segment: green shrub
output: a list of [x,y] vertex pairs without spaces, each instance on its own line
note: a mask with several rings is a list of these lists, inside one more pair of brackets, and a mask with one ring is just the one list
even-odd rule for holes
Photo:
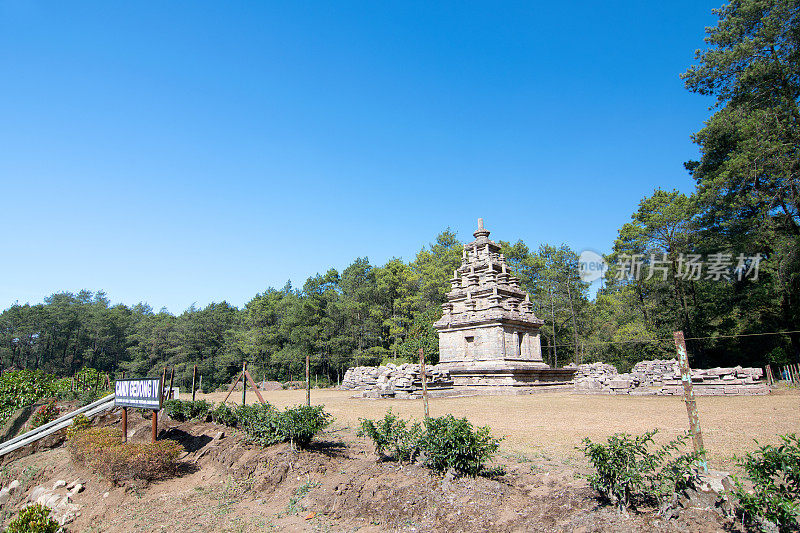
[[168,400],[164,402],[163,407],[167,414],[173,419],[181,422],[192,419],[196,419],[202,422],[207,421],[210,417],[212,405],[204,400],[192,401]]
[[56,533],[60,527],[58,523],[50,517],[51,510],[40,504],[34,504],[20,510],[18,517],[11,521],[7,529],[7,533]]
[[[489,427],[474,428],[466,418],[457,419],[451,415],[426,419],[422,427],[418,422],[410,425],[395,415],[389,410],[381,421],[376,421],[360,419],[359,436],[366,436],[372,439],[377,453],[382,454],[388,449],[394,458],[400,461],[409,461],[419,454],[422,458],[425,466],[439,472],[444,472],[451,469],[460,475],[485,475],[490,473],[485,467],[486,463],[497,452],[501,439],[492,438]],[[502,473],[498,468],[494,473]]]
[[32,417],[30,422],[31,428],[36,428],[53,421],[59,417],[60,411],[54,399],[53,400],[42,406],[37,409]]
[[598,491],[608,501],[617,505],[622,512],[633,505],[636,499],[654,499],[661,502],[672,497],[675,492],[693,484],[697,481],[697,473],[692,464],[701,458],[698,453],[682,454],[672,459],[672,453],[684,445],[687,437],[681,436],[651,451],[657,430],[653,430],[642,435],[634,436],[624,433],[618,433],[609,437],[606,444],[594,443],[588,438],[584,438],[582,450],[595,472],[587,477],[591,487]]
[[162,407],[164,411],[168,416],[174,420],[181,422],[187,419],[185,414],[184,403],[178,400],[165,400]]
[[92,426],[90,419],[81,413],[72,418],[72,423],[67,429],[67,437],[70,438],[74,437],[74,435]]
[[390,456],[401,462],[413,460],[419,451],[419,442],[422,432],[421,425],[417,421],[409,427],[406,421],[399,418],[390,409],[381,421],[376,422],[366,419],[359,419],[360,425],[358,436],[366,436],[372,439],[376,453],[383,456],[388,449]]
[[211,412],[212,421],[231,427],[237,427],[237,418],[235,409],[225,403],[219,403]]
[[795,434],[781,436],[782,443],[777,446],[768,445],[760,447],[754,453],[747,453],[744,458],[738,458],[738,464],[742,467],[753,486],[752,493],[747,491],[739,479],[735,479],[735,487],[732,493],[737,501],[737,505],[749,522],[754,523],[766,520],[778,526],[781,531],[797,531],[800,527],[800,441]]
[[332,418],[330,414],[324,411],[324,406],[300,406],[293,408],[287,408],[281,412],[274,412],[277,419],[277,431],[283,441],[287,441],[301,448],[306,448],[316,434],[331,424]]
[[278,431],[278,422],[275,410],[268,404],[251,405],[239,406],[234,409],[234,414],[236,418],[236,426],[244,431],[250,440],[263,446],[267,446],[285,441]]
[[231,407],[223,403],[214,408],[211,412],[212,419],[216,422],[243,430],[246,434],[248,439],[263,446],[267,446],[281,442],[289,442],[301,448],[307,447],[315,435],[330,424],[332,420],[331,415],[324,411],[324,406],[301,406],[294,408],[288,408],[282,411],[276,409],[268,403]]
[[44,398],[56,396],[58,387],[53,376],[44,373],[40,370],[15,370],[0,372],[0,423],[4,422],[16,409],[33,404]]
[[104,428],[91,428],[75,433],[69,442],[69,450],[74,460],[93,470],[113,483],[130,480],[138,480],[151,481],[165,478],[175,474],[178,466],[177,459],[184,449],[177,443],[170,440],[163,440],[152,443],[122,443],[121,432],[115,428],[102,427]]
[[471,423],[465,418],[457,419],[450,414],[442,417],[428,418],[423,422],[425,430],[419,441],[419,446],[425,454],[424,464],[435,471],[443,472],[452,469],[459,474],[475,476],[482,472],[486,462],[498,451],[500,439],[496,439],[491,436],[490,427],[479,427],[474,429]]

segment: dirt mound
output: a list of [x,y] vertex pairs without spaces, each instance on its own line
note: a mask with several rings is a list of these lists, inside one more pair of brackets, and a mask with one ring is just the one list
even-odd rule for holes
[[[87,487],[73,499],[82,511],[66,529],[77,532],[92,528],[104,531],[159,531],[164,523],[177,531],[196,530],[211,531],[281,529],[300,529],[384,531],[389,530],[474,531],[716,531],[729,526],[718,514],[707,510],[685,509],[670,521],[660,519],[653,509],[623,517],[610,507],[601,506],[581,475],[586,470],[547,458],[506,457],[501,461],[507,472],[497,479],[441,477],[419,466],[377,461],[371,446],[345,429],[327,431],[307,451],[297,452],[287,444],[264,448],[248,443],[241,433],[213,423],[176,423],[165,419],[160,426],[159,439],[173,439],[184,447],[182,476],[144,486],[115,487],[74,465],[62,447],[16,459],[0,474],[2,483],[6,477],[26,475],[40,484],[52,484],[56,479],[79,480]],[[133,438],[149,438],[150,421],[143,416],[129,416]],[[118,416],[111,414],[95,423],[118,424]],[[30,482],[21,492],[33,490]]]

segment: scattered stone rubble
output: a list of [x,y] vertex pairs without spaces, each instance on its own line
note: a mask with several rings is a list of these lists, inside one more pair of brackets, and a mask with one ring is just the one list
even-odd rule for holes
[[74,497],[84,489],[83,485],[77,480],[69,484],[64,480],[57,480],[51,489],[45,486],[38,486],[33,489],[29,497],[31,504],[39,504],[52,509],[51,517],[55,520],[62,526],[74,520],[80,513],[80,509],[78,505],[72,502]]
[[[578,366],[574,380],[575,388],[577,392],[643,395],[683,395],[683,387],[680,370],[677,359],[642,361],[635,365],[630,373],[621,374],[611,365],[604,363],[583,364]],[[760,395],[769,393],[769,387],[763,380],[763,369],[738,367],[727,368],[691,369],[691,377],[695,395]]]
[[[363,391],[361,396],[367,398],[387,398],[410,399],[420,398],[422,383],[421,378],[420,365],[407,363],[399,365],[390,363],[385,366],[374,367],[370,366],[351,367],[346,371],[341,385],[341,389]],[[453,381],[450,376],[449,371],[442,369],[437,365],[426,366],[426,386],[428,390],[441,390],[453,388]]]

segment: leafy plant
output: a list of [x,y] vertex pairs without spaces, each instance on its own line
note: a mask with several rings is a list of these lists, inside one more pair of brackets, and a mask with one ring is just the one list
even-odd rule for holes
[[56,533],[60,527],[58,523],[50,517],[51,511],[50,509],[40,504],[34,504],[24,508],[20,511],[18,517],[11,521],[7,529],[7,533]]
[[16,409],[33,404],[44,398],[55,396],[58,391],[58,387],[53,376],[44,373],[40,370],[13,370],[0,373],[0,422],[5,421]]
[[236,427],[237,423],[237,418],[235,409],[225,403],[219,403],[211,412],[212,421],[231,427]]
[[650,498],[660,501],[671,497],[675,492],[693,484],[697,479],[696,469],[691,465],[701,457],[698,453],[683,454],[671,459],[672,453],[684,445],[687,437],[680,436],[664,445],[651,450],[657,430],[653,430],[640,435],[634,436],[624,433],[618,433],[609,437],[606,444],[594,443],[588,438],[583,439],[581,448],[595,472],[588,476],[589,485],[599,492],[608,501],[617,505],[621,512],[632,506],[635,499]]
[[55,420],[59,417],[60,411],[54,399],[38,408],[34,413],[30,422],[31,428],[35,428]]
[[422,427],[417,421],[409,427],[406,421],[399,418],[390,409],[385,415],[383,419],[377,422],[367,419],[359,419],[360,425],[357,436],[365,436],[371,438],[374,444],[376,453],[382,456],[388,449],[392,457],[401,462],[413,460],[419,452],[419,441],[422,434]]
[[209,419],[212,407],[212,404],[204,400],[192,401],[168,400],[164,402],[164,409],[169,417],[180,422],[192,419],[197,419],[204,422]]
[[72,424],[68,427],[67,432],[68,438],[71,438],[78,433],[90,427],[91,427],[91,420],[82,413],[75,416],[72,420]]
[[324,406],[298,406],[294,408],[287,408],[282,412],[277,412],[277,429],[278,433],[283,439],[301,448],[306,448],[316,434],[331,424],[332,418],[330,414],[324,411]]
[[267,446],[281,442],[289,442],[301,448],[307,447],[314,436],[331,423],[332,419],[331,415],[324,411],[324,406],[300,406],[279,411],[269,403],[231,407],[222,403],[211,411],[212,419],[216,422],[241,429],[245,432],[250,440],[263,446]]
[[750,522],[761,523],[765,520],[777,525],[783,531],[797,531],[800,527],[800,441],[796,434],[781,435],[782,442],[779,446],[768,445],[759,447],[755,452],[748,453],[737,461],[746,473],[753,486],[753,492],[747,491],[739,479],[735,479],[735,487],[732,493],[737,501],[737,505]]
[[491,436],[490,428],[485,426],[476,428],[465,418],[458,419],[449,414],[445,416],[434,418],[427,418],[424,422],[425,430],[419,440],[419,445],[425,454],[424,464],[435,471],[443,472],[453,468],[456,473],[475,476],[481,473],[487,461],[497,452],[501,439],[496,439]]

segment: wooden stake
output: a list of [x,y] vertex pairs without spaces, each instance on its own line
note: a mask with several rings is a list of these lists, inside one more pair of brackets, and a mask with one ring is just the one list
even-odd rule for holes
[[[251,385],[253,388],[255,393],[261,404],[265,404],[266,403],[261,395],[257,385],[248,371],[245,371],[245,376],[247,380]],[[246,382],[245,385],[246,387]]]
[[[688,356],[684,336],[682,331],[674,332],[674,339],[677,351],[683,384],[684,390],[684,398],[689,419],[691,433],[695,452],[699,452],[704,451],[704,447],[697,409],[691,379],[691,373],[688,361]],[[705,458],[701,458],[700,462],[704,471],[708,470],[707,464]]]
[[195,400],[195,395],[196,391],[195,388],[195,384],[197,372],[197,365],[195,364],[193,368],[192,381],[192,402],[196,401]]
[[245,376],[247,372],[247,362],[245,361],[243,362],[242,373],[242,382],[243,386],[242,399],[242,406],[246,405],[246,394],[247,384],[245,380]]
[[421,375],[422,393],[424,408],[424,415],[426,419],[429,418],[429,408],[427,391],[426,376],[426,370],[425,363],[424,352],[423,348],[419,348],[420,370]]
[[306,352],[305,361],[305,378],[306,384],[305,382],[306,394],[306,405],[310,407],[310,354]]
[[[242,379],[242,375],[238,375],[237,378],[230,387],[227,393],[225,398],[224,398],[222,403],[225,403],[232,392],[235,388],[236,384]],[[202,381],[202,374],[201,376],[201,383]]]
[[122,442],[127,442],[127,438],[128,420],[127,413],[128,415],[127,407],[122,407]]
[[171,399],[173,398],[173,387],[174,379],[175,367],[174,364],[172,368],[171,368],[169,385],[168,394],[168,398]]
[[153,410],[152,413],[151,439],[151,442],[154,443],[157,441],[158,417],[158,410]]
[[163,397],[164,386],[165,388],[167,377],[167,367],[165,366],[162,373],[161,385],[162,395]]

